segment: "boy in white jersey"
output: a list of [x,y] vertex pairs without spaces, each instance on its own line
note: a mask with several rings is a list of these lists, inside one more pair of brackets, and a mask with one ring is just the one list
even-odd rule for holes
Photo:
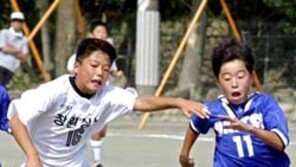
[[[100,132],[98,132],[92,135],[90,143],[93,153],[94,160],[95,162],[93,166],[96,167],[102,167],[102,149],[103,143],[102,139],[106,136],[107,129],[107,125],[105,125]],[[99,20],[93,20],[90,25],[90,27],[88,37],[93,38],[101,39],[107,41],[114,46],[113,43],[112,39],[110,37],[110,32],[109,28],[107,24]],[[115,59],[112,63],[110,70],[111,78],[113,77],[118,78],[123,78],[124,76],[123,71],[119,70],[118,69]],[[73,54],[69,59],[67,65],[67,69],[72,75],[74,72],[74,67],[76,56],[76,54]]]
[[208,133],[209,129],[213,129],[216,135],[216,142],[213,167],[288,167],[290,163],[288,156],[284,151],[289,142],[287,122],[283,112],[276,101],[270,95],[258,93],[248,94],[252,84],[252,75],[254,62],[250,48],[244,44],[241,44],[230,39],[225,39],[219,46],[215,48],[212,57],[212,68],[217,80],[217,84],[223,94],[214,101],[206,103],[211,115],[209,119],[203,120],[193,115],[187,131],[180,157],[180,164],[184,167],[194,167],[193,159],[189,157],[190,151],[199,134],[203,134]]
[[105,85],[108,80],[111,63],[116,57],[115,49],[107,41],[91,38],[83,40],[78,46],[76,60],[74,70],[75,76],[65,75],[42,85],[35,89],[29,90],[23,93],[20,99],[13,100],[9,106],[8,115],[13,136],[25,154],[27,160],[23,165],[34,167],[59,167],[64,166],[87,167],[89,166],[85,158],[86,143],[90,138],[92,134],[99,131],[109,122],[118,117],[137,111],[154,111],[171,108],[179,108],[187,117],[190,113],[194,113],[203,118],[207,118],[208,114],[203,110],[203,105],[199,103],[179,98],[166,98],[150,96],[138,97],[123,89],[110,85]]

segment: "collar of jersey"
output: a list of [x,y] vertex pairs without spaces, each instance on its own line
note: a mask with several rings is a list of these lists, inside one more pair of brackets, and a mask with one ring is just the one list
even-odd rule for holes
[[[231,108],[229,105],[230,105],[230,103],[226,97],[225,95],[219,95],[218,98],[220,100],[223,107],[227,112],[227,113],[230,117],[234,118],[236,117],[235,113]],[[253,100],[253,97],[258,94],[258,92],[255,92],[248,94],[248,98],[244,107],[244,110],[242,111],[247,112],[249,110]]]
[[86,98],[87,99],[91,99],[89,98],[93,97],[94,94],[89,94],[83,93],[83,92],[79,90],[78,86],[76,85],[75,78],[77,77],[71,77],[70,75],[69,80],[71,85],[77,94],[81,96],[82,97]]

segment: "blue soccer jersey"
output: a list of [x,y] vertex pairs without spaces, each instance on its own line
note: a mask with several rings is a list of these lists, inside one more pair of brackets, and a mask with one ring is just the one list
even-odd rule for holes
[[201,119],[195,115],[192,118],[190,126],[195,133],[207,133],[210,128],[212,128],[216,135],[216,143],[214,157],[214,166],[217,167],[286,167],[290,166],[290,161],[287,155],[284,151],[279,151],[271,147],[254,135],[249,133],[231,129],[224,129],[223,126],[229,124],[229,121],[222,120],[216,116],[221,115],[225,115],[238,118],[245,123],[253,125],[255,127],[275,132],[280,138],[284,145],[287,146],[289,142],[287,122],[283,112],[276,101],[270,95],[255,93],[250,95],[248,99],[244,104],[238,105],[231,105],[225,97],[226,96],[219,96],[217,100],[210,102],[206,104],[212,115],[210,119],[205,120]]
[[10,99],[6,89],[2,86],[0,86],[0,130],[3,130],[8,132],[9,130],[9,122],[7,116],[8,106],[10,102]]

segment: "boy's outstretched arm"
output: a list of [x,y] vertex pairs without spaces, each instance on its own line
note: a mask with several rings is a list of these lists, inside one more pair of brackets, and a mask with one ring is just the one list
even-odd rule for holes
[[194,165],[194,163],[193,158],[190,158],[189,155],[192,147],[198,137],[198,134],[193,131],[189,126],[186,133],[185,139],[183,143],[183,146],[180,154],[179,161],[182,167],[193,167]]
[[195,114],[200,117],[200,118],[205,119],[209,118],[209,113],[205,106],[202,104],[197,102],[186,100],[182,98],[169,98],[165,97],[147,96],[137,97],[134,107],[134,110],[145,112],[155,111],[173,108],[179,108],[183,113],[185,116],[189,117],[193,114]]
[[10,122],[12,133],[15,139],[21,148],[24,152],[26,156],[27,160],[26,161],[26,166],[33,167],[42,167],[38,152],[35,147],[30,137],[27,129],[25,125],[21,122],[17,113],[15,113],[10,120]]

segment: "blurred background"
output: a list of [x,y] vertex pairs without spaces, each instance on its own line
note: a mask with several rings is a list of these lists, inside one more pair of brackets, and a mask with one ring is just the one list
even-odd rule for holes
[[[35,87],[39,84],[67,73],[66,66],[67,60],[75,51],[78,42],[86,36],[90,23],[94,18],[104,21],[111,27],[111,33],[118,55],[117,61],[119,69],[123,70],[128,81],[127,86],[132,86],[137,88],[141,94],[153,94],[157,88],[166,72],[197,10],[200,6],[201,0],[172,0],[168,1],[156,0],[90,0],[86,1],[80,0],[8,0],[0,2],[0,28],[8,28],[10,13],[18,8],[24,13],[28,29],[32,31],[43,17],[44,22],[30,41],[36,45],[35,51],[31,51],[31,55],[29,59],[16,74],[9,86],[9,90],[12,96],[16,96],[24,90]],[[296,122],[296,72],[295,68],[296,60],[296,0],[226,0],[227,5],[242,39],[250,45],[256,58],[256,72],[264,91],[273,95],[278,99],[290,122]],[[222,8],[220,2],[216,0],[208,0],[200,18],[189,37],[186,41],[186,45],[161,93],[165,96],[179,96],[190,99],[205,101],[216,98],[220,91],[215,87],[214,77],[211,71],[210,59],[211,51],[223,37],[234,35],[225,16],[225,12]],[[46,19],[44,16],[51,7],[52,11]],[[40,56],[41,64],[36,59],[36,54]]]

